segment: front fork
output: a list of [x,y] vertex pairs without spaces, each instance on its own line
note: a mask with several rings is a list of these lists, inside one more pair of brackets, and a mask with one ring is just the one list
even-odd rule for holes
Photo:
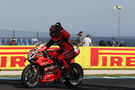
[[38,75],[37,79],[38,77],[39,79],[42,78],[42,74],[40,68],[40,66],[36,65],[32,65],[33,71],[35,75],[33,76],[37,76]]

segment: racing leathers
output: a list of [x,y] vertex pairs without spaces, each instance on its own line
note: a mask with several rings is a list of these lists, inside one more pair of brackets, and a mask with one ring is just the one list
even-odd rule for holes
[[65,68],[70,68],[70,67],[67,62],[66,60],[67,60],[73,57],[74,53],[74,48],[69,39],[70,35],[65,29],[62,29],[60,32],[60,33],[59,37],[55,38],[56,37],[51,37],[50,41],[46,44],[47,49],[52,45],[55,43],[60,47],[60,49],[61,53],[56,57],[56,59],[58,62],[61,61],[63,66],[65,66]]

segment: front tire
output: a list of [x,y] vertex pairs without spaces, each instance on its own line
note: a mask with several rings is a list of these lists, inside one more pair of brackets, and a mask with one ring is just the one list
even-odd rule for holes
[[65,82],[66,86],[69,88],[76,88],[80,85],[83,80],[83,75],[84,75],[82,67],[78,64],[77,63],[73,63],[70,65],[73,70],[75,73],[74,75],[71,75],[71,78],[67,78]]
[[30,64],[29,66],[28,64],[27,68],[26,66],[22,73],[21,77],[21,81],[23,85],[27,88],[33,88],[37,86],[39,82],[39,72],[37,70],[35,66]]

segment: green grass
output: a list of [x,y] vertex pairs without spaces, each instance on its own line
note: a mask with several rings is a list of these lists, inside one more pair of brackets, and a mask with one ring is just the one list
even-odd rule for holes
[[84,75],[84,77],[117,77],[124,76],[135,77],[135,74],[123,74],[125,75],[117,74],[108,75],[106,74],[102,74],[98,75]]
[[0,77],[12,78],[22,77],[19,75],[0,75]]
[[22,71],[24,69],[0,69],[0,71]]
[[[117,74],[108,75],[106,74],[102,74],[98,75],[84,75],[84,77],[118,77],[122,76],[135,77],[135,74],[123,74],[125,75]],[[0,77],[13,78],[17,78],[22,76],[20,75],[4,75],[0,76]]]

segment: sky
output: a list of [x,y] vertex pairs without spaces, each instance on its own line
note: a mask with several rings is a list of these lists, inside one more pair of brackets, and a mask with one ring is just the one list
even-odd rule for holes
[[44,32],[48,33],[49,31],[49,27],[57,22],[61,22],[62,26],[72,34],[76,34],[80,31],[84,31],[84,34],[89,34],[95,36],[117,36],[118,34],[118,13],[113,7],[117,5],[119,5],[123,6],[122,10],[120,12],[120,36],[135,36],[135,4],[135,0],[0,0],[0,30],[4,29],[5,30],[29,31],[40,32]]

